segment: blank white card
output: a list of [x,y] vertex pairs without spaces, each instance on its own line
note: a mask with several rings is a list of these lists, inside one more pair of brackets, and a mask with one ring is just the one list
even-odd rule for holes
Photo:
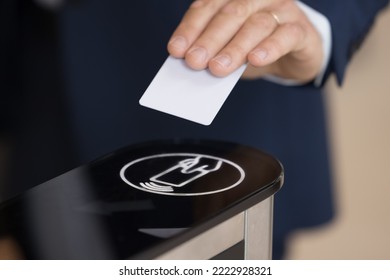
[[211,74],[207,69],[199,71],[193,70],[187,66],[184,60],[171,57],[168,57],[147,89],[139,101],[141,105],[150,108],[204,125],[210,125],[230,93],[246,68],[246,64],[242,66],[234,72],[226,77],[217,77]]

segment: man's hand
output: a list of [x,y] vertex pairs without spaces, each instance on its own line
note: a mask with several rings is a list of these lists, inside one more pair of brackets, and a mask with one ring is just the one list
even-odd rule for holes
[[196,0],[187,11],[168,44],[168,51],[172,56],[185,59],[190,67],[197,70],[208,68],[215,76],[226,76],[243,64],[249,62],[249,66],[244,74],[243,78],[258,78],[266,74],[270,74],[285,78],[304,82],[312,80],[318,73],[321,67],[323,56],[322,42],[319,34],[305,15],[293,0]]

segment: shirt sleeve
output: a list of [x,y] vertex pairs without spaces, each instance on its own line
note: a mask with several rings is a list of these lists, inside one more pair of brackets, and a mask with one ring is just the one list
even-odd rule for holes
[[[317,86],[323,86],[331,74],[335,74],[339,85],[341,85],[349,62],[364,40],[374,23],[378,13],[388,5],[389,0],[303,0],[297,2],[319,32],[323,40],[323,44],[325,55],[323,63],[323,69],[313,82]],[[300,85],[298,81],[283,79],[273,76],[268,76],[264,78],[283,85]],[[320,15],[327,20],[330,25],[330,35],[329,42],[324,28],[323,21]],[[331,46],[327,57],[327,45]]]
[[305,0],[301,1],[317,11],[321,12],[330,22],[332,33],[331,53],[328,64],[322,78],[321,85],[323,85],[331,74],[335,74],[338,82],[341,86],[345,72],[350,61],[354,54],[359,48],[369,32],[374,23],[378,13],[388,5],[389,0]]

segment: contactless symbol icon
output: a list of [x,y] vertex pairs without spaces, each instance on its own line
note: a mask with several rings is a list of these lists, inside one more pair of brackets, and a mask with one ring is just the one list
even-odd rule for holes
[[144,157],[133,161],[125,165],[120,171],[120,176],[124,182],[133,187],[143,191],[161,194],[179,196],[188,196],[203,195],[221,192],[233,188],[242,182],[245,176],[244,170],[237,164],[225,159],[213,156],[199,154],[177,153],[160,154]]

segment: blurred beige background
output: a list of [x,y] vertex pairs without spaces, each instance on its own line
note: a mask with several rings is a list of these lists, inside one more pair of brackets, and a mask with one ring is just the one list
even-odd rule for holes
[[390,172],[390,69],[390,11],[386,10],[378,19],[374,28],[348,68],[346,79],[341,89],[337,87],[334,80],[329,82],[327,96],[330,125],[333,162],[336,175],[336,187],[335,192],[338,215],[332,223],[317,229],[298,232],[291,238],[289,259],[390,259],[390,182],[388,176]]

